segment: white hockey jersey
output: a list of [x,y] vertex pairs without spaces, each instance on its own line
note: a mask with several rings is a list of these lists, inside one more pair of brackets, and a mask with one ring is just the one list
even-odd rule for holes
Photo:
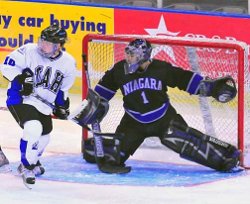
[[[55,101],[57,94],[60,90],[64,92],[65,100],[68,94],[68,91],[74,83],[76,74],[76,63],[74,58],[69,54],[67,52],[61,51],[60,55],[54,59],[46,58],[40,55],[37,50],[37,44],[31,43],[22,46],[9,54],[6,58],[4,62],[1,66],[1,70],[4,77],[11,81],[18,75],[21,74],[23,69],[29,68],[33,71],[34,75],[34,94],[38,95],[42,98],[53,104]],[[23,103],[32,105],[37,108],[37,110],[46,115],[52,114],[52,108],[47,105],[36,98],[32,94],[29,96],[23,97]],[[11,88],[11,84],[10,82],[9,88]]]

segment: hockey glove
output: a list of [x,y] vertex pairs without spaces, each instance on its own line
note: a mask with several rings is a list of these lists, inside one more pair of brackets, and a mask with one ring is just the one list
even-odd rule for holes
[[211,96],[221,103],[226,103],[230,101],[236,97],[237,91],[234,79],[230,76],[225,76],[227,77],[223,77],[216,79],[213,80],[208,78],[209,79],[202,80],[200,84],[200,95],[203,96]]
[[33,73],[30,68],[25,68],[20,75],[16,76],[16,78],[18,81],[22,86],[22,90],[20,91],[21,95],[27,96],[31,94],[33,91],[33,82],[34,84],[33,77]]
[[109,109],[109,105],[108,101],[99,95],[98,93],[91,89],[88,90],[87,100],[84,100],[81,105],[74,113],[75,114],[71,114],[72,118],[72,120],[82,127],[85,127],[86,125],[93,124],[96,122],[100,123],[106,115]]
[[70,112],[69,109],[69,99],[68,97],[65,101],[64,105],[63,106],[55,105],[55,108],[53,110],[53,114],[58,118],[64,120],[66,120]]

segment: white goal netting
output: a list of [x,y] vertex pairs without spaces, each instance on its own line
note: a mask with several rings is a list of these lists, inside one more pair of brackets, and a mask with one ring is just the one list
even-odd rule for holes
[[[170,37],[160,37],[138,36],[147,38],[151,43],[153,47],[152,58],[164,60],[184,69],[191,70],[199,73],[204,76],[215,78],[230,75],[235,79],[238,90],[238,96],[232,101],[225,104],[220,103],[211,98],[207,98],[196,96],[191,96],[187,93],[179,90],[170,88],[168,93],[172,104],[185,119],[190,126],[210,135],[214,136],[239,147],[244,153],[244,163],[250,165],[250,157],[248,160],[248,141],[250,144],[250,121],[250,103],[250,79],[248,61],[248,50],[247,45],[241,42],[207,39],[202,39]],[[87,71],[82,74],[88,74],[92,89],[108,69],[115,63],[120,60],[124,59],[124,49],[128,42],[137,36],[114,36],[88,35],[83,41],[83,54],[86,54],[87,66]],[[114,132],[124,112],[122,106],[122,96],[119,91],[114,98],[110,101],[110,111],[101,124],[101,130],[104,132]],[[156,138],[150,138],[144,142],[143,147],[150,148],[157,148],[162,147]],[[83,87],[88,84],[83,76]]]

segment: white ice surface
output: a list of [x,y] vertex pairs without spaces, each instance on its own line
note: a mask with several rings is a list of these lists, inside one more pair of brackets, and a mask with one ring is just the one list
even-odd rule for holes
[[[190,187],[163,187],[108,185],[83,184],[66,182],[61,182],[46,180],[38,180],[33,189],[29,190],[24,187],[20,178],[10,174],[0,174],[0,204],[70,204],[86,203],[103,204],[124,204],[164,204],[246,204],[250,203],[250,174],[245,176],[232,178]],[[45,156],[61,153],[79,153],[81,148],[80,139],[81,141],[81,129],[74,124],[68,121],[64,121],[54,120],[54,128],[50,143],[46,151]],[[11,163],[19,161],[19,153],[18,148],[20,136],[23,134],[8,111],[0,111],[0,142]],[[160,161],[167,158],[162,151],[154,152],[148,149],[144,150],[140,149],[134,156],[135,159],[154,160]],[[5,96],[5,90],[0,89],[0,106],[4,106]],[[73,95],[73,99],[72,106],[78,105],[81,97]]]

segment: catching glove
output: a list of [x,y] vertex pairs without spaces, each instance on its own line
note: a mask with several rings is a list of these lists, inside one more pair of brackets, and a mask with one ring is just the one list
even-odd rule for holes
[[230,76],[225,76],[227,77],[222,77],[217,79],[211,80],[213,79],[206,79],[201,81],[200,84],[200,95],[203,96],[211,96],[221,103],[226,103],[230,101],[236,97],[237,91],[234,79]]

